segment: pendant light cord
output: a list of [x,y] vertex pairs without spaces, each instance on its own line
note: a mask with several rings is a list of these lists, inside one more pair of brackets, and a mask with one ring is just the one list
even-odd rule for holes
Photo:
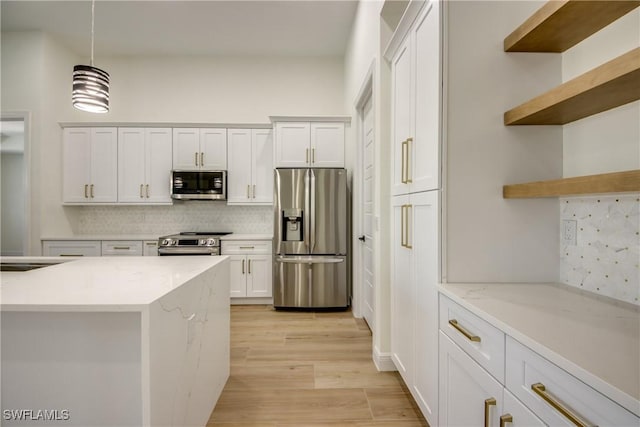
[[91,20],[91,53],[90,64],[93,68],[94,58],[94,26],[95,6],[95,0],[92,0],[92,6],[91,10],[92,16],[91,14],[92,19]]

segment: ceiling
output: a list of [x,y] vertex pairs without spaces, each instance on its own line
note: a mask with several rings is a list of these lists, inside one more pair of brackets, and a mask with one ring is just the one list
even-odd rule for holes
[[[357,0],[277,0],[183,1],[179,0],[167,1],[142,0],[136,1],[100,0],[95,3],[95,56],[106,55],[227,55],[342,56],[345,52],[357,6]],[[91,15],[91,1],[53,1],[1,0],[1,31],[44,31],[79,55],[90,55]]]

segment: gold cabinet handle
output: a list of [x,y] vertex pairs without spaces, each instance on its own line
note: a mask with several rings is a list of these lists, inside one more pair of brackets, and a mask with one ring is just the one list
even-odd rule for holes
[[575,425],[579,427],[596,427],[595,425],[586,420],[569,407],[547,391],[545,386],[541,383],[536,383],[531,385],[531,389],[546,402]]
[[508,413],[503,415],[500,418],[500,427],[506,427],[504,426],[508,423],[513,423],[513,418],[511,414]]
[[309,163],[309,150],[307,147],[306,152],[306,163]]
[[201,152],[200,155],[200,166],[204,166],[204,152]]
[[474,335],[468,331],[468,330],[463,327],[459,325],[456,319],[450,319],[448,323],[457,330],[461,333],[468,339],[471,341],[476,342],[481,342],[481,338],[478,336]]
[[81,254],[61,254],[58,256],[63,257],[81,257],[85,255]]
[[315,148],[312,148],[311,154],[312,152],[311,161],[313,163],[315,163]]
[[88,186],[86,183],[84,186],[84,197],[87,198],[88,198]]
[[409,242],[410,233],[411,233],[410,227],[411,223],[409,215],[409,210],[411,210],[411,215],[412,213],[412,205],[409,204],[405,206],[407,207],[407,208],[405,212],[406,216],[405,227],[406,236],[405,241],[405,246],[408,250],[413,248],[411,244]]
[[406,205],[401,205],[401,231],[400,229],[401,245],[403,247],[405,247],[405,230],[404,232],[405,224],[405,211]]
[[252,250],[256,247],[252,246],[242,246],[238,248],[241,249],[248,250]]
[[114,246],[113,249],[116,250],[130,250],[130,246]]
[[250,199],[250,185],[247,185],[247,199]]
[[492,397],[487,399],[484,402],[484,427],[489,427],[490,425],[490,408],[491,406],[495,406],[497,403],[495,398]]
[[248,274],[251,274],[251,259],[249,259],[248,262]]
[[198,166],[198,154],[197,152],[193,153],[195,154],[195,166]]
[[150,197],[149,192],[149,184],[146,184],[146,197],[148,198]]
[[245,274],[245,261],[243,258],[242,263],[242,274]]
[[252,195],[255,200],[256,189],[256,185],[254,183],[253,188],[253,190]]
[[143,184],[140,184],[139,195],[140,198],[143,198]]
[[406,183],[412,183],[410,163],[411,159],[410,152],[410,148],[409,144],[411,143],[412,145],[413,141],[413,138],[408,138],[406,141],[407,147],[406,151],[407,155],[406,170]]
[[401,150],[401,181],[402,183],[406,183],[405,176],[405,163],[406,153],[407,141],[405,140],[406,141],[402,141]]
[[91,184],[90,187],[90,197],[93,198],[94,198],[94,184]]

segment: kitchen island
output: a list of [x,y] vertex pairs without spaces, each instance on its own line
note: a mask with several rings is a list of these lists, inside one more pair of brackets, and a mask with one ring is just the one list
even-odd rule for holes
[[183,257],[116,257],[86,258],[25,272],[3,273],[0,286],[2,347],[1,397],[3,425],[128,426],[205,426],[229,375],[229,265],[227,257],[187,256]]

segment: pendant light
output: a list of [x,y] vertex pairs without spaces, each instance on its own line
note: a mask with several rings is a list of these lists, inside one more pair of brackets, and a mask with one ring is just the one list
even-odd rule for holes
[[73,79],[72,102],[74,107],[81,110],[94,113],[105,113],[109,111],[109,74],[103,70],[93,66],[94,52],[94,28],[95,0],[92,0],[91,19],[91,58],[90,65],[75,65],[73,71]]

